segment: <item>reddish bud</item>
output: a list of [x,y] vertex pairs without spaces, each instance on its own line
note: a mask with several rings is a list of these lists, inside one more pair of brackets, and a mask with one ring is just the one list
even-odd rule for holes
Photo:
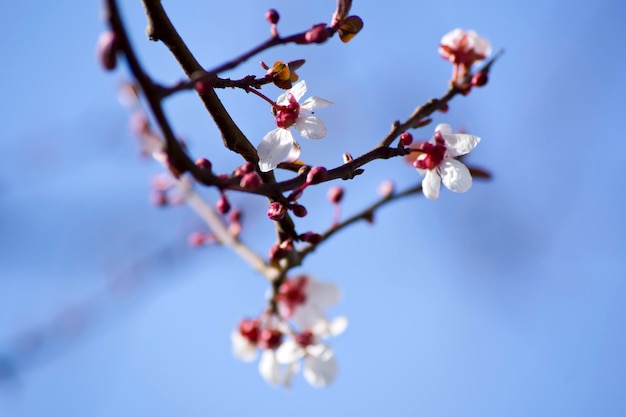
[[113,31],[106,31],[101,34],[97,42],[97,53],[101,64],[104,69],[109,71],[115,69],[117,62],[117,54],[119,47],[116,35]]
[[210,233],[194,232],[188,236],[188,243],[192,246],[197,247],[203,244],[208,242],[212,242],[214,240],[214,236]]
[[472,78],[471,83],[473,86],[480,87],[484,86],[488,81],[488,76],[484,71],[480,71],[476,73],[475,73]]
[[284,258],[287,254],[287,250],[284,248],[279,245],[281,244],[274,244],[269,250],[269,259],[271,262],[275,262],[279,260]]
[[270,24],[274,25],[278,23],[280,17],[278,13],[275,9],[269,9],[265,14],[265,18]]
[[449,106],[447,102],[442,102],[439,106],[438,111],[442,113],[444,113],[448,112],[449,108]]
[[404,146],[409,146],[412,144],[413,140],[413,136],[411,133],[407,132],[403,132],[400,137],[400,143]]
[[387,198],[394,194],[395,188],[394,183],[390,181],[383,181],[378,188],[378,192],[382,197]]
[[250,190],[254,190],[260,187],[262,183],[261,177],[255,172],[251,172],[244,175],[243,176],[240,181],[240,185],[243,189]]
[[231,206],[229,202],[224,194],[223,193],[221,197],[216,204],[216,208],[219,214],[225,214],[229,212],[231,208]]
[[322,43],[326,41],[329,37],[329,33],[326,27],[327,26],[324,22],[313,26],[310,30],[306,32],[304,39],[305,39],[305,43]]
[[282,342],[282,338],[283,334],[277,329],[273,328],[267,328],[262,330],[259,334],[259,340],[258,342],[260,347],[266,349],[274,349],[278,347]]
[[160,207],[164,207],[168,205],[169,201],[166,192],[162,190],[156,190],[152,195],[151,199],[153,204]]
[[313,232],[307,232],[305,233],[300,235],[299,238],[303,241],[310,244],[315,245],[319,244],[322,240],[322,236],[320,234]]
[[317,184],[322,182],[326,180],[328,176],[326,168],[319,166],[311,168],[307,175],[306,182],[309,184]]
[[195,165],[202,169],[210,172],[212,169],[212,165],[210,161],[205,158],[200,158],[196,160]]
[[235,209],[231,211],[228,217],[228,221],[232,223],[238,223],[241,221],[242,217],[242,213],[240,210],[236,209]]
[[277,202],[272,202],[269,206],[267,214],[270,219],[276,221],[283,219],[285,215],[287,210],[286,209],[283,205]]
[[308,213],[307,209],[303,206],[299,204],[292,204],[290,207],[293,213],[296,217],[305,217]]
[[329,189],[327,196],[330,202],[334,204],[339,204],[343,198],[344,192],[343,188],[338,186],[333,186],[333,187]]
[[234,176],[239,177],[240,177],[248,173],[255,172],[255,164],[251,162],[248,161],[239,167],[236,168],[234,172]]
[[149,132],[150,128],[148,119],[146,115],[143,111],[138,110],[133,113],[130,118],[130,128],[132,133],[140,137],[145,134]]

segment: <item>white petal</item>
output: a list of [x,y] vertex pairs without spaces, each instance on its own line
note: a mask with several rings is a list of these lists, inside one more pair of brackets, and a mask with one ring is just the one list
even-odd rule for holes
[[467,167],[461,162],[451,158],[443,160],[438,169],[439,169],[442,181],[447,188],[454,192],[466,192],[472,186],[472,177]]
[[458,43],[464,34],[464,33],[463,29],[457,28],[448,33],[443,36],[440,42],[440,44],[448,46],[454,49],[456,49]]
[[447,153],[451,156],[458,156],[466,154],[472,150],[480,141],[479,137],[467,134],[443,134],[447,149]]
[[296,308],[291,318],[298,328],[303,330],[306,329],[312,329],[318,322],[323,321],[328,321],[322,309],[318,305],[313,303],[308,302],[303,305]]
[[300,157],[301,153],[301,148],[299,144],[294,140],[292,144],[292,147],[289,153],[285,159],[284,158],[285,162],[293,162],[297,161]]
[[452,132],[451,126],[449,124],[441,123],[440,125],[439,123],[435,129],[435,132],[442,132],[440,133],[444,135],[448,134],[451,134]]
[[334,103],[332,101],[313,96],[306,99],[300,106],[301,110],[312,111],[312,110],[329,106]]
[[326,319],[320,320],[315,323],[310,329],[313,334],[322,338],[327,338],[333,336],[337,336],[344,332],[347,327],[348,321],[345,316],[340,316],[330,321]]
[[241,360],[245,362],[251,362],[256,359],[258,350],[256,345],[252,343],[242,335],[238,330],[234,330],[231,334],[232,350],[234,356]]
[[[323,352],[315,352],[316,355],[307,355],[304,362],[304,376],[308,383],[315,387],[324,387],[333,382],[337,374],[337,364],[331,349],[323,345]],[[310,347],[311,351],[316,350],[319,345]]]
[[307,91],[307,87],[306,82],[303,80],[292,86],[292,88],[288,91],[293,94],[297,101],[299,102],[300,100],[306,92]]
[[432,200],[438,199],[441,181],[441,179],[438,173],[432,170],[428,170],[422,182],[422,190],[425,197]]
[[278,128],[269,132],[263,139],[257,147],[257,151],[259,158],[259,167],[262,172],[266,172],[276,168],[276,166],[288,156],[292,148],[292,144],[294,140],[291,131],[287,129]]
[[283,364],[288,364],[296,362],[302,358],[305,354],[305,352],[301,345],[297,343],[294,339],[288,339],[281,344],[276,351],[276,359],[278,363]]
[[341,294],[339,287],[335,284],[331,282],[320,282],[309,276],[309,280],[307,284],[306,294],[308,298],[308,302],[314,303],[318,305],[323,309],[329,308],[335,305],[339,302]]
[[279,365],[276,359],[275,351],[271,350],[264,350],[264,351],[259,362],[259,371],[262,377],[269,383],[273,385],[277,385],[281,382]]
[[314,116],[310,115],[306,115],[300,114],[295,123],[294,126],[301,136],[307,139],[319,139],[323,138],[326,134],[326,128],[322,120]]
[[476,53],[480,54],[485,55],[485,57],[489,56],[491,52],[491,47],[489,42],[486,38],[479,36],[475,31],[471,30],[467,33],[468,35],[469,45]]

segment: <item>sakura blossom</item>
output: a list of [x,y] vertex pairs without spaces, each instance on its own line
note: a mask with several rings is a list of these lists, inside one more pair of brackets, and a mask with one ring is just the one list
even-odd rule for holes
[[413,164],[420,174],[425,176],[422,182],[422,191],[427,199],[438,199],[441,182],[450,190],[454,192],[466,192],[472,186],[472,178],[468,168],[455,158],[468,153],[479,143],[480,137],[461,133],[452,133],[451,127],[447,124],[440,124],[436,127],[434,137],[428,142],[422,143],[419,148],[419,155]]
[[322,325],[313,326],[310,330],[306,330],[284,341],[276,350],[275,357],[276,363],[287,366],[282,379],[291,381],[293,374],[299,370],[299,361],[303,361],[303,374],[306,381],[311,385],[319,388],[327,386],[334,381],[337,374],[337,363],[332,349],[320,339],[338,335],[344,332],[347,325],[346,317],[338,317],[327,325],[320,321]]
[[294,278],[288,279],[280,286],[277,298],[278,308],[280,312],[284,317],[292,319],[297,326],[302,329],[310,328],[321,323],[329,323],[324,311],[338,303],[340,296],[340,290],[334,283],[326,282],[320,282],[311,276],[307,275],[302,275]]
[[439,52],[442,57],[454,64],[453,82],[461,80],[470,73],[471,67],[474,63],[483,60],[491,54],[491,47],[488,40],[478,35],[475,31],[471,30],[466,31],[458,28],[443,36],[440,42]]
[[322,120],[312,115],[313,110],[329,106],[333,102],[317,97],[309,97],[300,105],[299,101],[307,91],[307,86],[304,80],[294,85],[291,89],[279,96],[274,107],[275,113],[275,120],[278,127],[266,134],[258,146],[257,151],[259,158],[259,169],[264,172],[273,170],[281,162],[286,159],[297,160],[300,154],[300,147],[296,141],[290,128],[295,128],[301,136],[307,139],[322,139],[326,134],[326,127]]

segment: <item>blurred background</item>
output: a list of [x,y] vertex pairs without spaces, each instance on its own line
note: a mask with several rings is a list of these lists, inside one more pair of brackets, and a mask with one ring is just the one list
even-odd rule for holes
[[[123,65],[114,73],[104,73],[95,57],[95,43],[103,27],[100,2],[67,0],[58,2],[0,2],[2,113],[0,164],[0,416],[244,416],[296,412],[300,416],[326,415],[465,416],[623,416],[626,403],[625,315],[626,261],[624,98],[626,94],[626,6],[617,1],[498,2],[485,0],[433,2],[376,2],[355,0],[352,11],[366,22],[363,31],[347,45],[334,39],[322,46],[279,47],[265,52],[225,76],[234,78],[263,72],[257,61],[307,59],[299,75],[308,82],[309,94],[333,100],[336,104],[317,113],[329,129],[322,141],[300,141],[306,162],[331,167],[340,163],[343,151],[358,156],[379,142],[395,119],[404,120],[416,106],[445,92],[452,67],[436,53],[440,36],[457,27],[473,29],[506,52],[493,69],[488,85],[452,102],[448,114],[435,114],[434,123],[445,122],[483,138],[466,162],[492,171],[492,181],[476,181],[470,192],[456,195],[444,189],[436,202],[415,195],[379,210],[373,225],[359,223],[325,243],[293,273],[308,273],[341,286],[343,298],[331,315],[346,314],[351,322],[346,333],[331,342],[339,363],[339,375],[333,386],[318,391],[298,376],[291,391],[267,386],[254,364],[245,364],[232,357],[229,334],[241,318],[255,315],[264,308],[265,281],[228,250],[214,246],[192,248],[186,243],[189,232],[206,230],[197,216],[185,206],[160,208],[150,203],[151,180],[162,171],[157,163],[139,156],[139,144],[128,128],[129,111],[118,104],[117,94],[128,74]],[[279,29],[284,36],[330,20],[335,1],[164,1],[164,7],[202,65],[209,69],[256,45],[269,34],[264,12],[273,7],[281,14]],[[166,108],[177,134],[187,142],[193,157],[209,157],[217,172],[230,172],[241,160],[223,150],[218,133],[195,94],[184,93],[167,100]],[[391,178],[400,190],[421,180],[414,168],[399,159],[370,163],[361,177],[345,184],[344,217],[375,201],[378,184]],[[141,2],[123,1],[123,15],[141,60],[159,82],[172,83],[184,76],[163,45],[147,41]],[[218,92],[254,145],[274,126],[266,103],[237,89]],[[266,203],[260,199],[230,193],[231,204],[244,209],[243,240],[264,255],[273,242],[272,225],[265,217]],[[327,229],[334,211],[326,199],[327,184],[308,191],[301,201],[311,214],[298,222],[301,231]],[[434,125],[413,132],[417,140],[430,138]],[[219,197],[212,189],[201,191],[210,202]],[[269,86],[262,91],[274,99],[280,92]]]

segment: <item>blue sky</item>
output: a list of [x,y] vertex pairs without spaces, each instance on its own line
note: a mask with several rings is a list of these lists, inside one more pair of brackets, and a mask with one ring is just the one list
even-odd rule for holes
[[[268,387],[253,366],[239,362],[230,353],[229,333],[239,319],[262,310],[266,283],[224,248],[189,249],[186,235],[203,225],[186,207],[159,209],[149,204],[150,179],[160,171],[156,163],[138,158],[138,145],[127,129],[128,112],[116,102],[116,90],[127,72],[103,73],[95,60],[94,44],[103,27],[98,2],[70,1],[50,3],[0,2],[0,24],[7,40],[0,45],[3,125],[0,143],[0,372],[16,374],[0,392],[0,416],[20,417],[46,415],[87,416],[243,416],[295,412],[300,415],[491,416],[622,416],[626,375],[624,316],[626,229],[622,164],[626,163],[623,133],[626,57],[623,52],[625,6],[616,1],[494,2],[490,1],[408,2],[385,3],[354,0],[353,11],[364,19],[365,30],[346,46],[335,40],[323,46],[275,48],[226,76],[260,73],[257,61],[307,59],[299,73],[312,93],[336,103],[318,114],[327,123],[328,136],[321,141],[303,141],[303,156],[313,164],[337,165],[343,152],[364,153],[383,137],[393,120],[406,118],[414,107],[443,92],[452,68],[436,54],[440,37],[456,26],[476,30],[507,52],[495,66],[488,87],[454,100],[448,113],[433,120],[466,129],[483,139],[468,160],[493,172],[492,182],[477,182],[466,195],[443,191],[438,202],[414,196],[380,210],[373,225],[358,224],[326,243],[297,270],[340,285],[344,299],[331,313],[349,316],[348,331],[331,342],[340,363],[338,380],[327,390],[312,389],[300,376],[290,391]],[[287,34],[328,19],[335,2],[233,0],[222,3],[189,0],[163,3],[185,39],[204,65],[210,68],[254,45],[268,34],[263,12],[272,6],[281,13],[280,32]],[[228,171],[240,160],[222,149],[218,134],[195,96],[187,94],[173,98],[166,107],[176,131],[187,141],[194,157],[209,156],[217,170]],[[374,200],[378,183],[391,178],[402,188],[419,180],[418,173],[398,159],[370,163],[364,175],[346,185],[345,215]],[[160,82],[173,82],[183,76],[164,46],[146,41],[140,1],[126,1],[123,12],[141,59]],[[273,128],[266,104],[237,90],[219,94],[254,144]],[[264,219],[265,202],[234,194],[231,202],[246,209],[243,239],[263,254],[272,242],[271,224]],[[312,214],[300,222],[302,230],[321,230],[330,223],[333,214],[322,187],[308,191],[302,201]],[[110,289],[112,279],[131,276],[135,285],[123,291]],[[413,132],[419,140],[431,137],[431,127]],[[206,198],[216,200],[216,192],[207,189]]]

